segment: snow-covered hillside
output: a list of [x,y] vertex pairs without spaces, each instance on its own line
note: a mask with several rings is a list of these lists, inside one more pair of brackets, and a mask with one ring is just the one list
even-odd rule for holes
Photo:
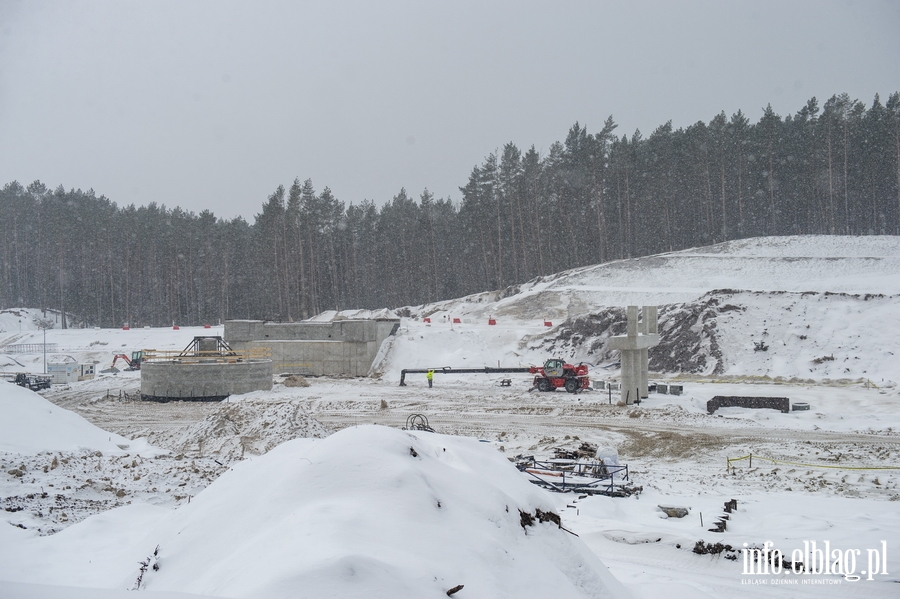
[[[34,309],[20,308],[0,311],[0,372],[26,372],[39,373],[44,371],[44,357],[40,347],[46,339],[48,350],[46,358],[48,363],[75,361],[81,363],[98,365],[98,371],[111,365],[116,354],[130,355],[132,351],[147,349],[170,350],[180,350],[186,347],[197,335],[223,335],[223,326],[200,327],[160,328],[109,329],[93,328],[86,329],[76,328],[62,329],[59,315],[50,311],[44,312]],[[44,331],[38,325],[42,320],[48,328]]]
[[[787,379],[896,381],[900,365],[900,352],[892,351],[894,332],[900,325],[900,237],[810,237],[757,238],[583,268],[540,279],[518,287],[408,309],[412,317],[404,320],[402,334],[392,341],[392,353],[374,369],[393,378],[403,368],[442,366],[516,365],[542,362],[549,353],[597,365],[617,360],[617,353],[607,350],[608,337],[625,332],[624,305],[660,305],[661,346],[651,351],[651,371],[673,374],[756,376]],[[542,327],[544,320],[552,321],[554,328]],[[498,322],[489,327],[489,316]]]
[[456,317],[534,320],[548,318],[555,320],[577,317],[605,306],[669,304],[691,302],[714,290],[725,289],[752,291],[811,291],[856,294],[900,294],[900,236],[790,236],[746,239],[697,248],[579,268],[540,278],[519,286],[411,308],[411,315],[417,317],[450,313]]

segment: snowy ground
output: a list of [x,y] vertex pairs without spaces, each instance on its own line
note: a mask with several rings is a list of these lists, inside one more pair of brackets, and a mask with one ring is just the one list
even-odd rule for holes
[[[438,432],[478,439],[501,455],[548,454],[554,446],[574,448],[585,442],[617,447],[622,461],[629,464],[631,480],[644,489],[636,499],[547,495],[566,527],[577,534],[634,596],[654,597],[664,583],[673,596],[787,596],[794,593],[887,597],[895,596],[900,561],[892,551],[900,537],[899,471],[850,469],[900,464],[900,415],[896,409],[897,394],[861,386],[686,383],[683,397],[652,395],[640,408],[610,407],[603,393],[529,394],[527,377],[519,376],[510,389],[490,381],[456,381],[441,377],[433,390],[414,378],[406,389],[384,380],[311,379],[309,388],[290,388],[278,384],[272,392],[235,397],[225,404],[154,404],[106,399],[105,391],[86,392],[68,405],[110,430],[134,430],[129,414],[140,413],[141,428],[154,444],[180,453],[154,457],[46,452],[31,456],[5,454],[2,471],[25,465],[23,477],[7,477],[2,496],[23,510],[2,514],[4,520],[27,530],[9,527],[4,545],[13,551],[0,560],[0,579],[40,582],[52,571],[56,584],[110,586],[113,582],[103,572],[91,574],[72,563],[72,546],[62,535],[41,536],[94,512],[105,514],[102,526],[94,517],[66,529],[82,543],[95,536],[122,535],[119,545],[138,542],[178,506],[184,506],[230,464],[254,462],[250,455],[237,462],[239,454],[199,442],[213,433],[224,412],[244,404],[248,417],[232,435],[240,438],[286,407],[313,416],[331,431],[376,423],[399,429],[411,413],[424,413]],[[772,541],[781,551],[802,548],[803,541],[831,542],[831,547],[873,549],[888,541],[888,576],[830,587],[756,587],[741,583],[760,577],[741,576],[741,563],[690,551],[699,540],[742,546]],[[705,414],[705,401],[713,395],[748,393],[785,396],[812,404],[811,411],[785,414],[771,410],[722,409],[714,417]],[[725,535],[706,531],[730,498],[739,502]],[[59,511],[39,501],[42,486],[51,499],[63,493],[71,521],[59,521]],[[657,504],[690,507],[690,515],[682,520],[662,518]],[[726,459],[751,453],[758,457],[751,468],[745,459],[726,473]],[[767,463],[759,456],[811,465],[801,466]],[[197,431],[194,446],[185,447],[185,430]],[[55,389],[48,396],[67,395]],[[791,575],[768,579],[804,578]]]
[[[677,253],[677,261],[724,259],[725,250],[742,254],[712,280],[695,280],[696,299],[730,278],[746,281],[734,303],[744,308],[717,316],[721,339],[739,340],[738,334],[767,320],[770,350],[763,355],[736,343],[724,348],[725,374],[657,375],[657,380],[684,384],[683,396],[652,395],[638,407],[617,407],[603,392],[531,394],[529,375],[436,375],[433,390],[416,374],[398,387],[400,369],[423,366],[528,365],[546,358],[545,336],[556,334],[518,308],[490,327],[473,312],[452,323],[466,300],[433,315],[431,324],[405,317],[400,334],[385,345],[376,376],[368,379],[309,379],[309,387],[287,387],[278,380],[273,390],[233,397],[221,404],[156,404],[129,400],[139,389],[139,373],[124,372],[42,392],[42,396],[0,384],[0,597],[77,597],[84,586],[100,598],[135,585],[140,560],[149,564],[143,587],[154,596],[175,597],[177,591],[216,596],[439,596],[458,583],[466,585],[454,597],[555,596],[714,597],[896,597],[900,586],[900,397],[892,331],[900,318],[892,300],[827,295],[823,292],[898,294],[897,238],[837,239],[829,245],[787,239]],[[626,499],[549,494],[521,481],[504,459],[518,454],[547,456],[555,447],[576,448],[585,442],[616,448],[640,494]],[[699,541],[741,548],[770,542],[787,556],[812,542],[855,557],[853,575],[745,574],[740,552],[699,555],[691,551]],[[182,348],[198,332],[143,330],[51,330],[76,358],[105,342],[122,350]],[[705,402],[716,394],[777,396],[811,404],[806,413],[726,408],[708,416]],[[517,511],[551,510],[577,538],[549,523],[522,528]],[[806,304],[819,303],[808,333],[778,334]],[[400,432],[408,415],[424,413],[438,434]],[[886,570],[867,578],[869,551],[887,547]],[[708,531],[730,499],[738,500],[724,533]],[[771,280],[752,258],[780,253]],[[833,363],[853,355],[863,364],[844,377]],[[831,359],[811,365],[812,358],[854,335]],[[685,518],[666,518],[658,505],[688,507]],[[782,300],[779,289],[820,293]],[[66,441],[51,426],[61,426],[83,442]],[[821,345],[804,350],[799,334]],[[753,454],[753,460],[736,461],[728,471],[726,460]],[[853,259],[850,266],[834,257],[839,251]],[[594,376],[616,373],[595,367]]]

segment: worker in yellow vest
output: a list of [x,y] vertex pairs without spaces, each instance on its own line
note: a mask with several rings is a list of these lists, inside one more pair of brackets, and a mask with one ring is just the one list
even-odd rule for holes
[[429,388],[432,388],[433,384],[433,377],[434,371],[433,369],[429,369],[426,374],[426,376],[428,383]]

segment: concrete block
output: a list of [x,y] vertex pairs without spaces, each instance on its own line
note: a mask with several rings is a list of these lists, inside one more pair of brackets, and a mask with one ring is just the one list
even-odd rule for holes
[[709,414],[713,414],[719,407],[740,407],[758,409],[777,409],[785,413],[790,412],[790,405],[789,398],[783,397],[736,396],[715,396],[707,402],[707,409]]

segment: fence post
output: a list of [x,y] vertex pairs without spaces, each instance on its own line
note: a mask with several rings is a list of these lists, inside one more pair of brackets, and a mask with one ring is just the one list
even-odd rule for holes
[[749,455],[749,468],[752,468],[752,451]]

